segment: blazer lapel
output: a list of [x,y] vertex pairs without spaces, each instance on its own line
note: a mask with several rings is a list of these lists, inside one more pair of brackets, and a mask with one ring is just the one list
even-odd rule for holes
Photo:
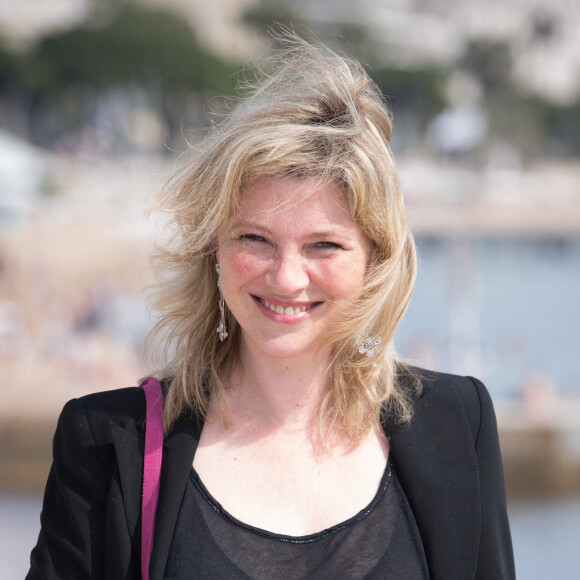
[[151,580],[162,580],[182,500],[188,480],[201,431],[201,424],[196,418],[181,420],[166,438],[164,444],[159,498],[155,526],[154,541],[150,567],[150,574]]
[[[117,461],[118,479],[126,523],[126,529],[128,529],[134,552],[140,555],[141,493],[143,482],[143,454],[144,442],[142,434],[142,422],[138,426],[139,430],[126,428],[113,420],[109,420],[109,427]],[[111,493],[114,494],[115,479],[112,483]]]
[[472,436],[462,404],[451,385],[444,385],[434,389],[429,381],[423,380],[423,393],[415,403],[415,412],[410,424],[403,426],[388,418],[385,423],[385,430],[389,438],[391,451],[399,477],[413,511],[421,534],[432,580],[468,579],[474,577],[476,567],[480,530],[480,498],[476,459]]

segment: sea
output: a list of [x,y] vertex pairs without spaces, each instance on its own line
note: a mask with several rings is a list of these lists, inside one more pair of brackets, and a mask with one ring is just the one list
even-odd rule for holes
[[400,353],[421,365],[443,371],[476,376],[485,382],[494,400],[520,398],[529,384],[541,380],[562,397],[580,397],[580,238],[504,238],[494,239],[418,239],[419,268],[415,292],[396,336],[396,347]]

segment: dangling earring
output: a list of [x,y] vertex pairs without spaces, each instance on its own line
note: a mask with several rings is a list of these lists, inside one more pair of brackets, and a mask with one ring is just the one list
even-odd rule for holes
[[358,348],[360,354],[366,354],[367,357],[370,357],[377,352],[380,346],[382,341],[381,337],[372,338],[368,337],[362,341],[359,345],[359,350]]
[[218,301],[220,312],[220,322],[218,327],[216,330],[219,336],[220,342],[223,342],[228,335],[225,325],[225,303],[224,298],[221,287],[220,272],[220,265],[216,263],[217,279],[217,283],[219,294],[219,303]]

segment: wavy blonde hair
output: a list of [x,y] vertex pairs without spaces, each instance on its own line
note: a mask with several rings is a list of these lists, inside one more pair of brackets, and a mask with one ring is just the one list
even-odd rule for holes
[[[192,147],[182,165],[163,190],[156,208],[170,213],[171,239],[154,257],[157,280],[152,297],[152,308],[160,315],[147,341],[148,350],[161,357],[157,378],[165,379],[168,385],[164,421],[167,432],[182,415],[194,413],[204,418],[210,399],[217,403],[227,423],[228,411],[227,380],[237,358],[242,330],[228,310],[226,321],[229,337],[222,343],[218,338],[219,311],[215,255],[217,233],[234,216],[245,187],[264,176],[287,176],[319,179],[341,186],[353,218],[375,246],[362,294],[356,308],[346,310],[330,341],[333,354],[329,369],[330,385],[320,413],[324,423],[343,428],[356,440],[380,422],[381,412],[394,413],[401,421],[409,420],[419,381],[401,381],[402,366],[393,351],[393,336],[409,302],[416,278],[416,250],[406,219],[397,171],[389,144],[392,130],[391,116],[379,90],[358,62],[339,55],[323,46],[314,46],[294,36],[285,36],[283,48],[276,54],[270,72],[262,77],[200,143]],[[363,337],[381,337],[380,350],[370,358],[358,352],[357,342]]]

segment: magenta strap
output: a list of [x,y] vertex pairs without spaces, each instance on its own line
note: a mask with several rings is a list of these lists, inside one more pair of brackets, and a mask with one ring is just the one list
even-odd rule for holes
[[144,389],[146,400],[146,424],[142,504],[142,527],[141,562],[142,576],[143,580],[149,580],[149,567],[153,543],[155,520],[159,491],[160,475],[162,458],[163,436],[163,397],[159,381],[153,377],[149,377],[142,382],[140,386]]

